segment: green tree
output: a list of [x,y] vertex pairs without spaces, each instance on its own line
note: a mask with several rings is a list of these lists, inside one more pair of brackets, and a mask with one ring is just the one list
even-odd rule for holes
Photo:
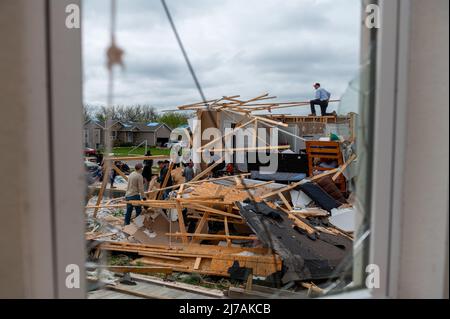
[[171,128],[173,129],[182,125],[187,124],[187,120],[191,117],[188,113],[180,112],[167,112],[159,116],[158,121],[158,122],[163,123],[167,125]]

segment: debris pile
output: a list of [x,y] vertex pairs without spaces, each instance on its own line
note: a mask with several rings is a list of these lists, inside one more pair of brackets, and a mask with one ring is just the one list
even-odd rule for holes
[[[179,166],[171,161],[167,172],[173,176],[174,184],[167,187],[165,182],[157,183],[153,178],[145,200],[125,201],[124,197],[102,199],[107,192],[105,184],[98,189],[98,196],[91,199],[86,207],[88,230],[85,237],[90,243],[91,255],[94,260],[104,252],[129,254],[133,261],[121,270],[130,272],[161,273],[179,272],[207,275],[245,282],[247,291],[255,280],[267,286],[278,287],[289,285],[300,286],[316,293],[322,291],[314,283],[349,275],[349,269],[341,265],[352,256],[353,244],[353,220],[354,210],[345,170],[357,159],[351,150],[352,141],[307,140],[305,146],[308,170],[304,172],[305,178],[290,184],[283,184],[273,180],[259,180],[250,178],[252,173],[235,170],[234,174],[223,172],[222,176],[212,175],[216,163],[205,168],[187,183],[181,176]],[[265,96],[241,102],[236,96],[209,101],[213,109],[223,112],[228,109],[249,115],[252,111],[298,105],[298,103],[275,104],[267,103],[256,105],[251,103],[263,99],[269,99]],[[130,225],[123,226],[123,213],[127,204],[144,207],[142,214],[134,218]],[[179,107],[183,109],[194,109],[202,113],[206,106],[201,103]],[[271,125],[286,124],[258,116],[257,120]],[[159,158],[154,156],[132,157],[136,161]],[[128,160],[122,157],[105,159],[111,163],[117,160]]]

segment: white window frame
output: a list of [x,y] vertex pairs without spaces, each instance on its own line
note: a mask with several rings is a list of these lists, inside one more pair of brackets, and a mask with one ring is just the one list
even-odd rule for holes
[[[361,289],[350,292],[341,293],[327,298],[393,298],[397,297],[398,278],[400,258],[399,254],[401,231],[400,223],[401,219],[403,176],[403,167],[406,128],[407,68],[408,55],[410,2],[402,0],[379,1],[381,26],[377,34],[376,67],[376,81],[373,141],[371,205],[370,209],[371,219],[370,227],[369,264],[378,264],[380,271],[380,287],[373,289]],[[365,27],[363,18],[362,28]]]

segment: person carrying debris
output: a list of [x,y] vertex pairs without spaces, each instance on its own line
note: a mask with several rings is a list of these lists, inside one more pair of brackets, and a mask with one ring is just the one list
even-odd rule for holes
[[[128,178],[127,190],[125,196],[126,201],[137,200],[146,200],[144,189],[143,177],[142,175],[143,167],[142,163],[137,163],[135,166],[135,171],[130,174]],[[129,225],[131,221],[131,216],[134,207],[136,211],[136,217],[140,215],[142,208],[141,206],[134,206],[127,202],[127,208],[125,216],[125,225]]]
[[321,112],[321,116],[331,115],[335,115],[335,112],[331,113],[326,113],[326,111],[331,95],[328,91],[321,87],[320,83],[316,83],[312,86],[315,88],[315,98],[314,100],[310,100],[311,112],[310,116],[316,116],[315,105],[319,105],[320,107]]

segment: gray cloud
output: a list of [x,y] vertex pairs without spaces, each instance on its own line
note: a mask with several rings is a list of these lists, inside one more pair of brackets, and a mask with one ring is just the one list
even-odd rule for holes
[[[358,67],[360,13],[359,2],[352,0],[248,0],[244,1],[234,0],[213,1],[209,0],[167,0],[168,4],[207,98],[238,94],[249,98],[267,92],[277,96],[282,100],[308,100],[313,96],[312,83],[319,80],[337,98],[343,93],[348,83],[356,74]],[[125,51],[125,70],[115,69],[115,104],[151,104],[163,110],[199,100],[199,96],[175,40],[160,2],[156,0],[118,0],[117,42]],[[105,104],[108,75],[105,66],[105,50],[109,42],[109,0],[88,0],[83,3],[84,102],[90,104]],[[289,109],[289,114],[297,111]]]

